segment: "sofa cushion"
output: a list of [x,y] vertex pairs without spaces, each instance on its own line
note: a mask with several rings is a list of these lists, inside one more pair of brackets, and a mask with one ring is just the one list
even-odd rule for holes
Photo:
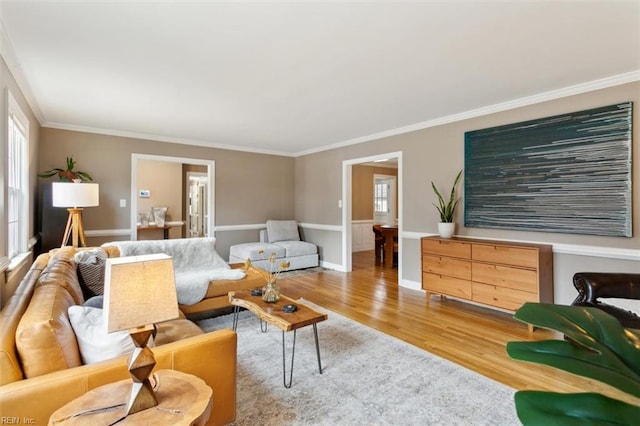
[[107,256],[106,252],[98,247],[94,249],[78,251],[75,255],[74,260],[77,266],[77,272],[82,291],[85,299],[104,294],[104,281]]
[[297,222],[293,220],[269,220],[266,222],[268,238],[268,241],[272,243],[282,241],[299,241],[300,239]]
[[51,285],[60,286],[66,290],[71,296],[76,304],[83,304],[84,298],[77,274],[75,261],[73,260],[76,250],[71,247],[63,247],[55,252],[51,257],[46,268],[44,269],[37,282],[36,287]]
[[55,285],[43,285],[35,289],[29,305],[21,319],[16,331],[16,344],[26,378],[34,377],[56,371],[78,366],[82,364],[75,335],[68,318],[67,311],[69,307],[75,304],[73,298],[63,287]]
[[237,244],[230,247],[230,257],[234,257],[243,260],[249,259],[253,261],[264,260],[268,259],[271,254],[275,253],[276,258],[281,258],[285,257],[285,248],[279,245],[268,243],[247,243]]
[[177,319],[157,324],[157,333],[154,339],[157,346],[163,345],[205,333],[194,323],[187,319]]
[[311,243],[306,242],[302,241],[281,241],[276,244],[285,249],[285,257],[290,258],[298,256],[312,255],[317,253],[317,246]]
[[83,364],[91,364],[118,357],[122,355],[129,354],[134,350],[135,346],[128,332],[122,331],[107,333],[103,315],[103,310],[99,308],[75,305],[68,308],[69,320],[75,333],[79,348]]

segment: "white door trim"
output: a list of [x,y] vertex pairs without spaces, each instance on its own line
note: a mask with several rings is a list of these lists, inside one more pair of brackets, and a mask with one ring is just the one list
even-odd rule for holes
[[215,166],[215,161],[209,160],[179,157],[131,153],[131,174],[130,229],[130,240],[137,240],[137,204],[138,197],[137,190],[137,180],[138,160],[145,160],[160,161],[185,164],[203,165],[207,166],[208,184],[208,210],[209,214],[208,219],[208,228],[210,236],[214,236],[215,201],[214,196]]
[[352,205],[352,166],[356,164],[366,163],[391,158],[397,158],[398,162],[398,189],[397,193],[398,203],[398,211],[397,215],[398,219],[398,281],[401,282],[402,272],[402,250],[403,246],[402,242],[403,194],[402,151],[398,151],[366,157],[357,158],[348,160],[343,160],[342,167],[342,255],[342,265],[346,273],[352,271]]

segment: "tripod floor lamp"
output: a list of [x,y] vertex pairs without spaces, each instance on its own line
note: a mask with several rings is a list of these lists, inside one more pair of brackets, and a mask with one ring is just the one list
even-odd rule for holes
[[82,212],[84,207],[94,207],[99,205],[99,184],[95,183],[80,183],[54,182],[52,185],[52,205],[55,207],[67,207],[69,214],[61,246],[65,246],[71,236],[72,247],[86,246],[83,223],[82,222]]

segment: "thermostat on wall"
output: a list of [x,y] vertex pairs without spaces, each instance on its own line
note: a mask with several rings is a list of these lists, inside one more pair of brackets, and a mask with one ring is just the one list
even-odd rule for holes
[[139,197],[142,198],[149,198],[150,196],[150,190],[139,190]]

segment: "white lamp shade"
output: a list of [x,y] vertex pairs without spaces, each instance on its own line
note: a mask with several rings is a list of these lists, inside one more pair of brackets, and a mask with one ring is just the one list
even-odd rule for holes
[[77,183],[55,182],[52,185],[52,205],[55,207],[91,207],[99,205],[99,184],[95,183]]
[[114,258],[109,258],[106,263],[105,274],[104,309],[103,313],[108,332],[130,329],[178,318],[179,314],[175,284],[175,277],[172,258],[165,254],[152,254],[148,255]]

